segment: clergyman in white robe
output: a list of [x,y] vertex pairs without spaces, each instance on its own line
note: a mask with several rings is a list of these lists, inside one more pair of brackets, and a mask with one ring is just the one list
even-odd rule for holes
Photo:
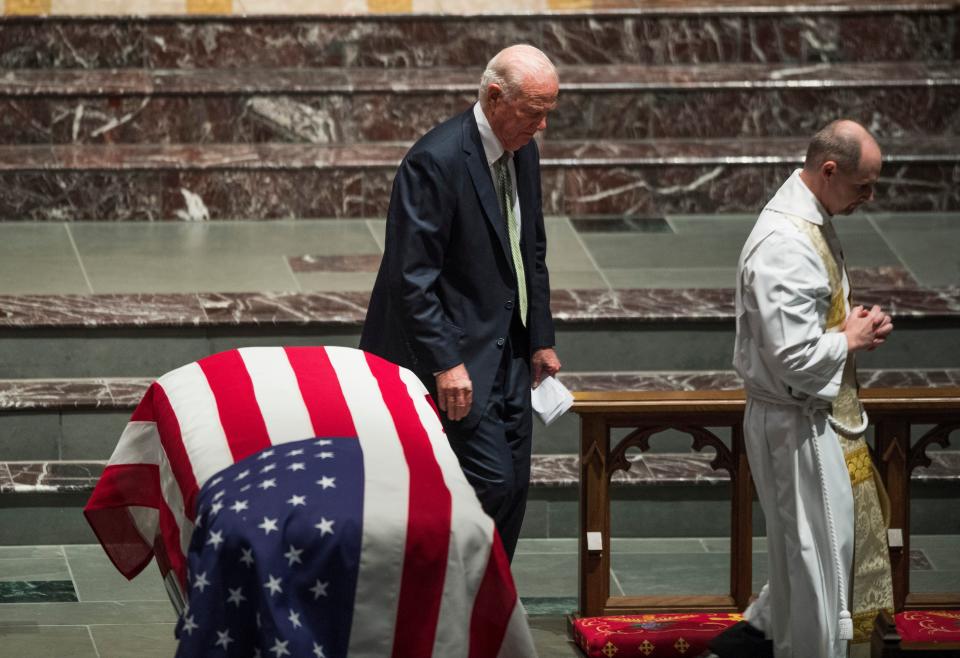
[[[746,610],[745,619],[773,640],[776,658],[834,658],[846,655],[846,641],[840,639],[838,613],[847,607],[854,540],[854,515],[851,483],[840,442],[826,417],[838,393],[849,346],[842,331],[825,332],[826,316],[830,309],[831,293],[826,266],[808,236],[795,225],[797,218],[823,227],[832,251],[841,260],[829,214],[795,171],[762,211],[743,249],[738,266],[736,298],[736,340],[734,366],[743,379],[747,393],[744,428],[748,459],[766,520],[770,576],[757,601]],[[849,294],[849,283],[843,274],[844,298]]]

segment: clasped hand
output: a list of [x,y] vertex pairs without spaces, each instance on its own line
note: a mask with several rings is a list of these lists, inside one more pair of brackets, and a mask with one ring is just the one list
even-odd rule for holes
[[884,343],[888,335],[892,332],[893,328],[891,317],[883,312],[880,307],[875,305],[869,311],[862,306],[853,308],[844,325],[843,332],[847,339],[848,351],[866,350],[870,351]]

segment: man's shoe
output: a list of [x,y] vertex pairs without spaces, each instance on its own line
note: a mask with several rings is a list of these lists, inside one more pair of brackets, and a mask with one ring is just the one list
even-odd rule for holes
[[725,630],[708,643],[708,648],[720,658],[774,658],[772,641],[765,638],[764,633],[744,620]]

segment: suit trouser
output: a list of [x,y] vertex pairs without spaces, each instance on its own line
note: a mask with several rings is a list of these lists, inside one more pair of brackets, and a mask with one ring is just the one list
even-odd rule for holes
[[493,518],[507,554],[511,561],[518,541],[525,510],[529,486],[532,440],[532,416],[530,396],[530,367],[526,358],[513,354],[509,341],[503,350],[503,355],[486,405],[477,424],[467,429],[442,417],[450,444],[457,457],[462,469],[475,491],[485,512]]
[[768,404],[748,399],[744,420],[745,445],[751,470],[765,518],[768,544],[769,580],[757,600],[746,611],[745,618],[772,639],[776,658],[837,658],[846,655],[846,641],[838,640],[839,597],[837,572],[819,472],[822,466],[841,566],[845,573],[845,587],[849,590],[853,548],[853,500],[848,471],[839,441],[821,412],[815,415],[816,433],[804,412],[800,408]]

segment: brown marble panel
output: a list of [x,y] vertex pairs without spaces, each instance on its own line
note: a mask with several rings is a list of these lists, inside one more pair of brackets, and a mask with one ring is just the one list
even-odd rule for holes
[[854,290],[862,288],[915,288],[920,286],[907,269],[901,266],[879,266],[877,267],[847,267],[848,273]]
[[599,168],[571,167],[565,171],[565,215],[602,215],[619,214],[648,216],[676,213],[731,212],[758,211],[767,199],[762,185],[756,183],[765,180],[765,172],[763,167],[715,164],[698,166],[622,167]]
[[342,293],[286,293],[222,294],[200,293],[198,298],[209,322],[217,325],[305,324],[319,320],[327,324],[357,325],[365,318],[369,293],[346,292]]
[[356,125],[356,132],[349,137],[357,141],[382,141],[413,140],[443,121],[469,108],[476,100],[476,93],[461,93],[454,93],[413,95],[359,94],[352,98],[353,118]]
[[188,212],[186,198],[181,190],[187,190],[201,199],[211,219],[257,219],[359,217],[364,216],[364,172],[359,170],[325,170],[321,171],[270,171],[168,172],[164,174],[163,205],[165,217],[176,217]]
[[131,408],[135,407],[146,392],[153,380],[149,378],[113,378],[105,380],[109,389],[112,401],[115,406],[119,408]]
[[137,172],[119,173],[95,171],[80,172],[70,171],[13,173],[0,171],[0,186],[4,191],[0,198],[0,220],[64,221],[87,220],[155,220],[164,218],[161,205],[162,182],[155,173]]
[[10,493],[14,491],[14,486],[12,476],[9,467],[6,462],[0,462],[0,494]]
[[140,25],[134,21],[116,19],[104,21],[43,19],[7,19],[0,23],[0,68],[89,68],[138,67],[144,65],[144,35]]
[[688,484],[692,483],[711,484],[717,484],[729,481],[729,473],[724,469],[713,470],[710,463],[714,456],[712,448],[703,453],[677,454],[666,453],[650,455],[644,454],[643,459],[657,484]]
[[836,59],[842,61],[879,61],[916,60],[925,61],[954,59],[960,54],[953,46],[948,35],[955,34],[960,22],[956,9],[952,11],[907,14],[903,13],[857,13],[841,14],[836,17],[838,38],[835,47]]
[[[869,207],[873,211],[945,211],[960,208],[960,163],[911,163],[885,162],[875,194],[875,198]],[[929,153],[926,145],[917,150],[922,153]]]
[[889,313],[896,318],[924,317],[928,318],[954,316],[960,309],[960,288],[950,288],[924,289],[918,288],[891,288],[885,289],[854,290],[854,304],[869,306],[879,304]]
[[11,410],[40,409],[71,407],[84,408],[94,408],[113,405],[114,401],[109,387],[106,381],[102,379],[72,380],[30,379],[32,380],[0,380],[0,410]]
[[396,167],[392,167],[388,169],[380,169],[363,172],[363,201],[362,212],[356,216],[372,218],[386,218]]
[[6,462],[9,469],[13,491],[17,493],[57,493],[86,492],[92,490],[103,471],[106,462],[48,462],[42,463]]
[[742,388],[742,382],[734,371],[678,371],[664,372],[642,371],[637,372],[585,373],[561,373],[558,378],[569,390],[582,391],[658,391],[733,390]]
[[136,326],[186,326],[204,324],[207,318],[195,295],[189,294],[103,294],[99,295],[0,295],[0,326],[14,328]]

